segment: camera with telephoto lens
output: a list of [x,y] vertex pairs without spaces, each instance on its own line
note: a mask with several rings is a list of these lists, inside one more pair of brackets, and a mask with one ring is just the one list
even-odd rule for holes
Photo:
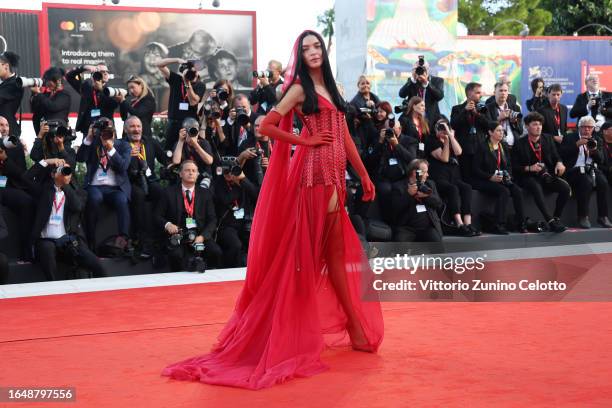
[[265,77],[269,79],[272,78],[272,72],[268,70],[263,70],[265,71],[252,71],[252,74],[253,78],[261,78]]
[[172,234],[168,237],[168,249],[173,249],[177,248],[182,244],[192,244],[195,240],[197,236],[197,231],[193,228],[189,229],[185,229],[179,228],[178,233]]
[[194,69],[194,67],[197,71],[196,63],[197,61],[193,60],[189,60],[179,66],[179,71],[181,74],[186,71],[187,71],[184,75],[185,80],[190,81],[190,82],[196,79],[197,73]]
[[229,97],[229,95],[228,91],[223,88],[217,88],[216,90],[215,88],[216,96],[215,98],[219,100],[220,101],[227,101]]
[[64,143],[70,142],[76,138],[71,128],[65,126],[63,120],[53,119],[45,121],[41,121],[41,125],[46,124],[49,128],[47,135],[49,142],[56,136],[64,137]]
[[417,191],[422,193],[425,194],[430,194],[432,193],[432,189],[423,182],[423,174],[422,170],[418,169],[416,171],[416,175]]
[[100,138],[103,140],[108,140],[114,138],[114,130],[111,124],[110,120],[104,117],[100,117],[93,124],[92,129],[93,127],[94,137],[96,138]]
[[124,98],[126,96],[128,92],[127,90],[123,88],[105,87],[104,86],[103,92],[106,96],[111,97],[115,97],[121,94]]
[[68,176],[72,174],[73,172],[72,168],[68,166],[60,166],[56,169],[56,173],[58,173],[62,175],[63,176]]
[[221,156],[221,166],[217,168],[222,170],[219,171],[224,175],[227,174],[231,174],[235,176],[239,176],[242,172],[242,169],[236,156]]
[[488,110],[485,103],[480,102],[475,105],[475,107],[476,111],[481,114],[487,114],[488,112]]
[[519,120],[523,118],[523,116],[521,112],[511,111],[510,110],[510,114],[509,118],[514,120],[515,119]]
[[496,170],[495,173],[496,176],[501,176],[503,180],[500,182],[504,185],[509,187],[513,185],[512,179],[511,176],[507,170]]
[[191,117],[188,117],[183,120],[182,124],[182,128],[186,129],[189,136],[192,137],[197,137],[199,133],[199,122],[195,119]]
[[18,87],[24,88],[33,87],[42,87],[44,83],[44,81],[40,78],[17,77],[16,79],[16,83]]
[[240,126],[245,126],[249,123],[250,119],[249,115],[247,113],[246,109],[243,107],[237,107],[235,108],[236,116],[236,123]]
[[595,139],[591,138],[590,137],[587,141],[586,145],[589,150],[593,150],[597,149],[597,142]]
[[418,65],[415,69],[415,73],[418,75],[422,75],[426,73],[424,56],[419,54],[418,58]]
[[179,165],[172,165],[171,167],[161,166],[159,169],[159,175],[160,179],[168,181],[170,184],[174,184],[178,182],[180,178],[179,173]]
[[148,196],[149,192],[149,186],[147,176],[148,163],[144,160],[131,160],[128,168],[128,172],[129,178],[132,183],[141,187],[145,195]]
[[406,99],[404,99],[401,105],[394,106],[394,113],[397,114],[404,113],[406,110],[408,106],[408,100]]
[[388,121],[388,125],[385,129],[385,140],[387,141],[394,136],[395,119],[395,115],[393,114],[388,114],[387,117]]
[[545,184],[549,184],[553,182],[554,181],[554,177],[550,174],[547,167],[545,163],[541,162],[542,163],[535,163],[538,164],[543,168],[537,173],[537,175]]
[[205,245],[204,243],[196,243],[194,242],[192,246],[194,252],[194,256],[189,258],[187,262],[187,268],[186,266],[187,271],[192,271],[202,273],[206,272],[206,263],[204,259],[204,255]]

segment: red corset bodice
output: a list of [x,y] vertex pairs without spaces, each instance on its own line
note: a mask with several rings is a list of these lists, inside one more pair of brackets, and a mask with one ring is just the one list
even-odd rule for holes
[[345,185],[346,154],[344,141],[345,123],[345,117],[343,112],[339,111],[324,98],[319,95],[319,112],[314,114],[300,116],[307,133],[302,130],[302,134],[305,138],[315,134],[322,130],[329,129],[334,137],[331,144],[307,148],[302,178],[302,185],[310,187],[316,184],[335,185],[340,191],[344,191]]

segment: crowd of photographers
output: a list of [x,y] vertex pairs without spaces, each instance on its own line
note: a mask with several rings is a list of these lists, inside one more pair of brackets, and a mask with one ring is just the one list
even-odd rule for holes
[[[78,67],[67,72],[52,66],[37,80],[17,76],[18,56],[9,52],[0,54],[0,202],[19,217],[19,231],[11,231],[19,243],[21,260],[39,262],[49,281],[57,278],[57,261],[63,261],[94,276],[107,275],[97,256],[129,255],[133,259],[152,259],[155,266],[169,265],[172,271],[245,266],[253,213],[274,144],[259,132],[259,123],[278,100],[283,66],[270,60],[267,71],[253,72],[258,84],[249,94],[234,94],[231,81],[220,79],[207,89],[192,62],[174,58],[161,59],[155,64],[169,85],[168,122],[162,145],[153,135],[151,124],[156,105],[155,96],[143,78],[130,76],[125,89],[108,87],[109,71],[105,65]],[[376,186],[380,220],[371,219],[370,204],[360,201],[360,182],[349,167],[347,173],[347,208],[358,232],[371,240],[440,241],[447,234],[475,236],[482,232],[472,224],[472,189],[489,194],[494,212],[481,214],[481,229],[494,233],[566,230],[559,218],[571,194],[577,198],[579,226],[589,228],[589,198],[596,191],[599,225],[612,228],[607,212],[612,180],[612,142],[610,94],[599,90],[597,76],[586,77],[587,92],[578,96],[571,111],[559,103],[562,89],[555,84],[545,88],[542,79],[532,82],[534,95],[527,103],[530,112],[524,116],[506,81],[495,83],[494,96],[482,104],[482,85],[473,82],[466,86],[466,102],[453,107],[450,119],[440,114],[438,103],[444,98],[443,79],[430,74],[427,62],[420,57],[405,85],[398,91],[404,102],[395,108],[372,93],[367,77],[358,78],[358,92],[346,106],[348,125],[363,161]],[[29,154],[33,164],[28,170],[25,150],[19,139],[20,127],[15,118],[25,87],[30,87],[33,122],[37,137]],[[97,221],[104,203],[116,217],[118,234],[101,238]],[[81,95],[75,130],[67,126],[71,101],[65,83]],[[544,222],[527,219],[523,205],[525,191],[533,195]],[[579,119],[576,133],[567,133],[567,115]],[[77,162],[87,166],[83,180],[76,181],[74,170]],[[124,122],[123,134],[117,134],[113,118],[117,110]],[[554,209],[547,208],[544,192],[558,194]],[[71,146],[77,131],[84,136],[76,152]],[[0,274],[5,275],[7,257],[0,255]],[[506,214],[509,200],[513,200],[514,214]],[[7,229],[0,215],[0,237]],[[178,73],[167,68],[178,63]]]

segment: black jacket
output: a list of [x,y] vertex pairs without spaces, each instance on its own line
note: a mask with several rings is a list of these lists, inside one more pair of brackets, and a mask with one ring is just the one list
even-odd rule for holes
[[[241,228],[245,222],[251,222],[258,196],[258,189],[246,176],[242,181],[239,186],[233,185],[229,186],[224,177],[221,176],[214,179],[212,184],[214,193],[214,197],[216,212],[219,219],[219,227],[223,228],[227,226],[232,226],[237,228]],[[244,208],[244,219],[240,220],[236,219],[232,210],[235,204],[240,208]]]
[[526,105],[527,109],[529,112],[538,111],[543,108],[549,106],[549,102],[547,98],[543,96],[539,97],[537,97],[533,96],[533,97],[527,100],[526,101]]
[[561,130],[561,134],[565,136],[567,132],[567,122],[568,108],[564,105],[559,103],[560,119],[560,125],[558,128],[555,121],[556,115],[555,110],[549,105],[538,110],[538,112],[544,116],[544,122],[542,128],[542,133],[548,134],[553,136],[557,136],[559,128]]
[[81,96],[77,121],[76,126],[76,130],[81,132],[86,135],[92,121],[91,114],[92,109],[100,109],[100,117],[105,117],[113,121],[113,114],[119,103],[115,99],[107,96],[103,92],[95,90],[91,79],[83,81],[81,75],[86,69],[82,67],[78,67],[66,73],[65,77],[67,81],[73,88]]
[[9,124],[9,135],[18,136],[22,133],[15,117],[21,103],[24,92],[23,88],[19,87],[16,81],[18,75],[14,75],[1,83],[0,84],[0,115],[6,118]]
[[[532,172],[525,172],[524,167],[535,164],[539,161],[536,155],[533,151],[530,145],[528,136],[526,135],[518,140],[513,147],[511,157],[514,177],[518,178],[530,175],[536,174]],[[540,142],[542,146],[542,159],[551,175],[554,175],[554,169],[556,165],[561,159],[554,141],[550,135],[542,134],[540,137]]]
[[[44,167],[37,163],[28,170],[25,177],[31,181],[30,191],[36,202],[36,206],[33,227],[31,235],[34,240],[40,238],[43,230],[48,224],[52,209],[55,192],[55,186],[51,174],[52,169],[49,167]],[[65,229],[67,234],[73,234],[82,235],[82,231],[80,227],[81,213],[84,208],[84,202],[72,185],[67,185],[62,188],[65,195],[64,214],[63,220]]]
[[[276,83],[271,83],[264,87],[258,86],[253,89],[250,93],[248,98],[251,105],[258,104],[257,114],[266,114],[275,106],[277,102],[276,93],[277,87],[283,84],[282,76]],[[265,103],[265,109],[263,104]]]
[[[358,111],[361,107],[362,108],[366,107],[366,102],[367,102],[361,93],[357,93],[350,102],[351,106],[352,104]],[[376,106],[380,101],[380,100],[377,95],[373,94],[375,93],[370,92],[370,98],[374,103]]]
[[411,216],[413,207],[414,209],[418,203],[426,206],[428,216],[433,227],[439,232],[440,236],[443,236],[440,218],[438,212],[444,205],[438,194],[435,182],[429,179],[424,184],[432,189],[432,194],[426,198],[419,201],[414,197],[407,193],[407,181],[395,186],[392,191],[392,205],[394,216],[395,226],[401,226],[412,227],[412,222]]
[[[563,141],[560,148],[560,154],[564,164],[568,170],[574,167],[579,155],[579,149],[576,143],[580,137],[578,133],[573,133],[566,136]],[[593,161],[599,165],[604,164],[604,159],[605,149],[602,141],[599,137],[593,136],[593,138],[597,143],[597,149],[589,154]]]
[[[571,118],[577,118],[577,121],[579,121],[581,117],[585,116],[590,115],[595,119],[599,112],[599,108],[602,99],[604,100],[612,98],[612,92],[608,92],[599,90],[599,93],[601,97],[596,105],[589,111],[587,106],[589,99],[588,92],[585,92],[578,95],[577,96],[571,110],[570,110],[569,114]],[[608,120],[612,119],[612,111],[610,115],[605,118]]]
[[[430,76],[428,85],[425,89],[425,114],[431,128],[440,117],[440,113],[438,104],[444,97],[444,81],[442,78],[435,76]],[[399,92],[399,97],[409,99],[414,96],[419,96],[419,88],[423,88],[419,82],[413,83],[410,77],[402,87]]]
[[[151,170],[151,175],[148,176],[149,180],[154,181],[158,180],[158,176],[155,172],[156,164],[156,160],[163,166],[167,165],[170,159],[168,158],[161,145],[157,140],[151,137],[147,137],[143,135],[141,138],[141,143],[144,147],[146,155],[147,168]],[[129,174],[135,160],[140,160],[137,158],[130,156],[130,164],[128,167],[128,174]],[[127,137],[124,139],[129,144],[131,143]]]
[[30,158],[35,162],[48,158],[57,158],[64,159],[74,169],[76,165],[76,152],[71,147],[66,144],[63,151],[58,151],[54,145],[53,149],[47,153],[46,158],[45,156],[43,146],[43,140],[37,137],[34,141],[34,143],[30,153]]
[[[169,222],[182,228],[186,227],[185,223],[187,215],[185,210],[184,201],[182,190],[182,186],[179,182],[179,184],[167,187],[164,192],[155,212],[155,221],[157,228],[164,232],[165,223]],[[211,192],[196,185],[195,190],[194,218],[196,223],[197,234],[203,236],[205,240],[211,239],[216,227],[217,219]]]
[[[472,172],[473,177],[484,180],[488,180],[494,175],[496,170],[498,170],[497,165],[497,152],[490,149],[488,142],[483,142],[478,146],[472,162],[473,168]],[[503,142],[499,144],[502,145],[500,165],[500,170],[506,170],[510,174],[512,174],[512,165],[510,153],[508,148]]]
[[120,103],[120,114],[123,121],[125,121],[130,116],[137,116],[141,121],[144,136],[149,137],[152,135],[151,123],[153,115],[156,109],[156,102],[154,97],[150,93],[134,105],[132,105],[132,99],[127,99]]
[[71,102],[71,98],[69,93],[62,89],[54,93],[43,93],[33,94],[30,100],[33,115],[32,122],[36,135],[40,130],[40,122],[42,119],[49,120],[59,119],[68,125],[68,115],[70,111]]
[[[522,119],[518,119],[515,123],[509,122],[511,130],[514,136],[514,143],[516,143],[521,136],[523,132],[523,123]],[[486,106],[488,111],[489,121],[497,121],[499,115],[498,112],[498,106],[494,99],[492,103],[487,103]],[[515,103],[510,102],[512,101],[508,97],[507,102],[508,108],[515,112],[521,112],[521,108]],[[505,135],[504,140],[505,142]]]
[[[475,153],[479,144],[483,143],[486,137],[487,133],[489,117],[475,111],[471,112],[466,111],[465,108],[467,101],[459,105],[453,106],[451,113],[451,118],[450,125],[455,130],[458,141],[462,148],[463,154],[471,155]],[[470,135],[470,130],[473,126],[476,130],[476,135]]]

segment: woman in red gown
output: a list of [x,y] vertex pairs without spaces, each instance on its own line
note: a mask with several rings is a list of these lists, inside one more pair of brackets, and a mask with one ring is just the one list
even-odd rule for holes
[[[325,346],[351,345],[354,350],[376,352],[383,339],[383,322],[380,303],[370,284],[374,276],[344,206],[346,192],[345,171],[347,158],[359,174],[364,191],[363,201],[374,200],[374,189],[348,131],[343,110],[344,105],[333,77],[322,37],[314,31],[305,31],[296,40],[291,58],[286,70],[283,97],[262,122],[260,130],[274,139],[274,150],[261,190],[253,219],[247,263],[246,280],[232,315],[210,353],[173,364],[164,369],[162,374],[177,379],[255,389],[267,387],[298,377],[310,376],[328,369],[319,357]],[[291,133],[294,112],[304,124],[300,137]],[[291,144],[298,146],[291,156]]]

